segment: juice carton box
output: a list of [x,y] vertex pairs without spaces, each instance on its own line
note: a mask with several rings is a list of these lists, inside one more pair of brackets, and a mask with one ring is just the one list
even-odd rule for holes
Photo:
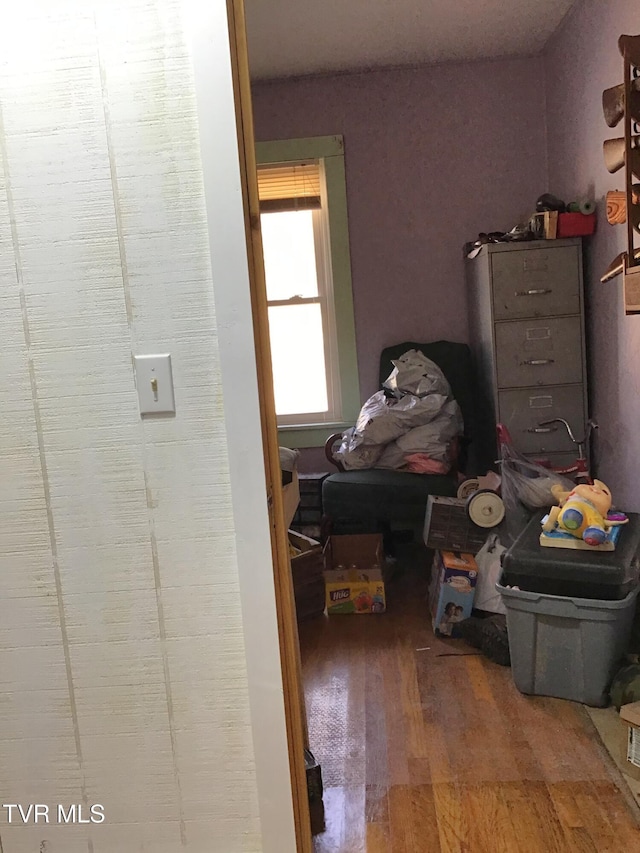
[[349,614],[383,613],[386,609],[384,578],[384,555],[382,547],[382,537],[378,534],[332,535],[324,546],[326,611],[329,615]]

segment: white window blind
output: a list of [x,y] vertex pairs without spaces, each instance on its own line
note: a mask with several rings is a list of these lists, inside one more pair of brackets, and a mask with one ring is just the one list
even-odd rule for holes
[[277,164],[272,166],[260,166],[258,173],[258,188],[261,213],[317,209],[321,208],[320,167],[318,162],[302,163]]

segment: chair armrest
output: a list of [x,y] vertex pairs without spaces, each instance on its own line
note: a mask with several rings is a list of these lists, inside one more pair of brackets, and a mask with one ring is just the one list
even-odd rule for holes
[[324,445],[325,455],[328,461],[340,471],[344,471],[345,470],[343,465],[333,457],[333,448],[336,442],[342,439],[342,433],[334,433],[328,437]]
[[456,436],[449,442],[449,456],[451,463],[450,473],[458,477],[461,475],[461,462],[463,462],[465,442],[464,436]]

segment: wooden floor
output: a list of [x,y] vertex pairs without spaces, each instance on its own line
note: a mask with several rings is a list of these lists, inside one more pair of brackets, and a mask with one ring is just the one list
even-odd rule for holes
[[513,687],[510,670],[492,663],[458,640],[442,641],[434,637],[425,611],[425,579],[415,570],[416,560],[388,585],[388,613],[381,615],[319,617],[302,624],[300,634],[311,748],[323,771],[325,830],[315,836],[315,853],[450,853],[508,853],[546,851],[640,851],[637,810],[582,705],[562,700],[523,696]]

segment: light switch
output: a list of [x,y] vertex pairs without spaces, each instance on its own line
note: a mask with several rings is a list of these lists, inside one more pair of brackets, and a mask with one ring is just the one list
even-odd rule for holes
[[175,413],[175,404],[170,354],[163,354],[159,355],[143,355],[134,357],[136,380],[141,415],[156,413]]

